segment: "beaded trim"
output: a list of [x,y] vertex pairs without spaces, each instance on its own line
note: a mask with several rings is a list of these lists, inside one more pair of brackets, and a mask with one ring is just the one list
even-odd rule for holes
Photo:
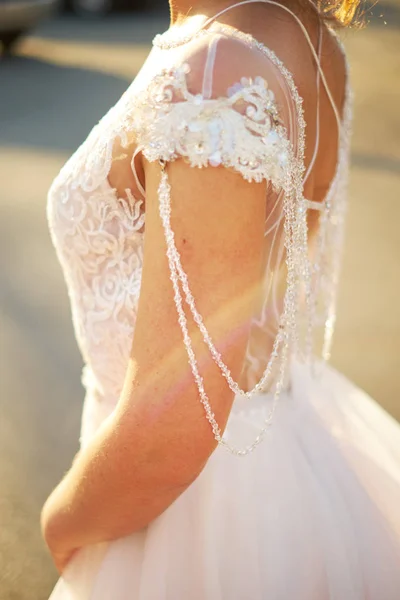
[[[170,189],[166,168],[166,160],[161,157],[161,179],[159,188],[160,214],[163,223],[167,247],[167,253],[179,321],[188,355],[189,363],[200,394],[200,398],[217,443],[236,456],[245,456],[254,450],[261,442],[270,426],[277,407],[286,373],[290,346],[308,362],[312,362],[312,342],[316,312],[316,290],[323,280],[319,274],[317,288],[312,291],[312,277],[317,275],[326,252],[327,233],[333,214],[343,215],[344,200],[332,209],[331,197],[335,195],[336,183],[343,171],[348,150],[348,134],[340,140],[338,169],[331,186],[322,213],[317,264],[311,265],[308,254],[307,203],[303,195],[303,188],[305,137],[305,123],[301,98],[290,72],[272,51],[250,35],[225,25],[218,28],[224,32],[261,51],[278,69],[288,85],[296,108],[298,131],[298,153],[287,172],[284,205],[284,226],[287,272],[287,284],[280,324],[269,363],[260,380],[251,391],[243,391],[233,379],[209,335],[195,304],[175,243],[170,221],[171,210]],[[272,367],[279,358],[279,366],[272,407],[256,439],[244,449],[238,449],[229,444],[223,436],[211,407],[196,360],[187,327],[187,322],[183,306],[185,300],[199,328],[215,362],[219,367],[233,393],[249,399],[263,390],[272,372]],[[325,347],[330,343],[330,325],[334,317],[335,291],[339,259],[335,256],[333,279],[330,289],[325,334]],[[299,344],[300,332],[300,289],[304,291],[307,328],[304,347]],[[350,92],[347,86],[344,125],[343,131],[347,134],[351,117]],[[200,30],[194,36],[208,34],[208,30]],[[160,38],[156,39],[154,44],[160,46]],[[186,39],[179,41],[178,45],[186,43]],[[334,245],[341,245],[338,238]],[[151,160],[157,160],[156,152]],[[194,38],[188,35],[187,42]]]
[[[183,307],[183,299],[180,291],[179,284],[187,281],[186,276],[181,269],[179,254],[176,247],[170,221],[171,211],[170,185],[168,179],[165,161],[160,160],[162,172],[158,191],[160,216],[163,224],[167,248],[167,255],[174,292],[174,298],[178,314],[178,321],[181,328],[190,366],[200,394],[200,400],[203,405],[207,418],[212,428],[215,439],[218,444],[236,456],[243,457],[250,453],[263,441],[265,434],[271,425],[277,407],[285,376],[290,335],[290,327],[281,325],[277,338],[282,345],[281,358],[277,382],[275,388],[272,408],[264,422],[264,426],[260,431],[253,443],[242,449],[235,448],[223,436],[212,409],[204,387],[204,382],[199,372],[196,358],[193,349],[187,325],[187,321]],[[242,391],[231,377],[229,370],[223,362],[221,357],[215,348],[216,355],[212,352],[214,360],[223,372],[231,390],[249,398],[255,395],[260,389],[261,381],[249,392]],[[203,325],[201,329],[205,340],[210,349],[214,348],[211,339],[201,320],[196,320],[198,326]],[[192,312],[195,312],[194,300],[188,288],[185,289],[186,301]],[[278,356],[276,349],[274,357]]]
[[[299,307],[300,285],[305,282],[308,293],[306,297],[309,310],[311,306],[310,282],[306,278],[311,276],[307,256],[307,227],[306,212],[302,187],[302,178],[304,170],[304,136],[305,124],[301,99],[290,73],[274,54],[260,44],[260,48],[278,68],[288,83],[296,105],[299,128],[299,143],[298,156],[286,170],[284,209],[284,226],[287,272],[287,287],[284,299],[280,325],[269,362],[260,380],[253,389],[245,392],[232,378],[228,368],[223,361],[208,333],[198,312],[175,244],[170,222],[171,209],[170,186],[166,170],[166,160],[159,156],[162,172],[159,190],[160,215],[163,223],[167,247],[167,254],[179,321],[191,369],[199,391],[201,401],[217,442],[236,456],[244,456],[250,453],[260,444],[271,424],[273,416],[276,410],[286,374],[289,346],[297,341],[297,318]],[[272,368],[279,357],[278,375],[275,386],[272,408],[254,442],[243,449],[235,448],[226,441],[216,420],[204,388],[204,383],[199,371],[187,327],[187,322],[183,307],[183,298],[180,288],[181,284],[185,299],[209,349],[215,362],[219,367],[231,390],[236,394],[250,398],[263,390],[272,373]],[[156,160],[156,153],[152,158]]]
[[[285,188],[287,170],[293,162],[292,146],[280,118],[273,92],[269,89],[267,81],[260,76],[253,79],[242,77],[240,81],[227,90],[227,95],[213,99],[206,99],[200,94],[193,94],[188,90],[187,77],[191,67],[184,63],[178,67],[161,71],[154,79],[142,98],[142,108],[138,113],[134,126],[137,142],[147,160],[151,162],[161,158],[167,162],[183,156],[192,166],[201,167],[223,165],[240,173],[246,180],[260,182],[267,178],[276,189]],[[246,109],[242,115],[239,107],[244,105]]]

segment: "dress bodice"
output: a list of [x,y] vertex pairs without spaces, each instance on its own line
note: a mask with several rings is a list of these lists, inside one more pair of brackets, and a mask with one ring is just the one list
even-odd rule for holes
[[73,322],[76,338],[85,364],[83,383],[100,397],[115,403],[119,396],[122,387],[133,336],[140,290],[145,224],[144,198],[138,190],[127,190],[126,197],[119,198],[116,189],[111,186],[108,179],[112,161],[115,139],[126,141],[126,133],[123,123],[127,110],[131,111],[135,95],[143,84],[140,72],[136,79],[117,103],[92,130],[88,137],[63,167],[51,186],[48,196],[47,213],[51,236],[64,272],[71,304]]
[[[265,352],[278,355],[279,344],[265,345],[266,336],[275,339],[283,327],[293,327],[294,319],[310,330],[321,320],[326,324],[326,346],[333,328],[335,295],[344,208],[350,114],[349,91],[340,145],[337,171],[325,202],[319,205],[320,222],[313,262],[306,264],[302,252],[307,244],[300,221],[306,224],[305,214],[312,204],[301,198],[301,179],[304,169],[304,122],[301,111],[301,101],[291,75],[273,53],[248,35],[229,28],[219,27],[217,39],[232,42],[252,53],[262,54],[267,64],[267,77],[278,75],[284,80],[291,98],[296,127],[289,131],[263,73],[255,77],[235,79],[225,96],[220,91],[214,96],[210,87],[210,69],[215,67],[216,41],[207,42],[207,47],[201,93],[190,92],[188,61],[180,59],[179,50],[154,47],[143,69],[121,99],[94,128],[86,140],[65,165],[51,187],[48,198],[48,217],[51,235],[64,271],[69,293],[76,336],[85,364],[85,385],[115,406],[122,389],[134,332],[140,289],[145,228],[145,192],[138,181],[137,189],[128,189],[122,199],[108,181],[117,139],[119,147],[140,150],[148,160],[171,160],[180,154],[194,166],[223,165],[236,170],[250,181],[268,180],[272,186],[275,204],[280,202],[281,212],[272,229],[275,237],[278,231],[282,244],[273,250],[281,263],[289,241],[297,256],[292,275],[301,279],[296,293],[307,297],[307,310],[302,311],[295,304],[294,289],[279,301],[285,321],[283,326],[278,314],[271,322],[270,315],[277,312],[276,298],[271,302],[275,311],[262,302],[261,314],[255,315],[244,370],[250,388],[256,382],[260,364],[269,359]],[[283,225],[288,219],[288,199],[298,197],[297,217],[293,212],[291,230]],[[299,352],[298,345],[293,339],[288,352]],[[319,296],[323,295],[322,310]]]

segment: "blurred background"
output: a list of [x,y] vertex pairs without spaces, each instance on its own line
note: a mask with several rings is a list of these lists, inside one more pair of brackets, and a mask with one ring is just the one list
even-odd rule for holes
[[[56,5],[53,0],[0,0],[0,41],[3,45],[0,61],[0,314],[1,318],[0,409],[0,600],[46,600],[57,576],[42,543],[39,530],[39,513],[44,500],[69,466],[77,446],[83,391],[80,385],[81,362],[73,336],[66,290],[48,234],[45,213],[46,191],[65,160],[84,139],[92,127],[127,88],[148,53],[153,35],[168,28],[167,1],[117,0],[64,0]],[[377,399],[395,418],[400,419],[400,304],[399,300],[400,228],[400,0],[388,0],[374,7],[366,30],[344,32],[344,41],[349,53],[356,96],[351,193],[346,250],[339,305],[338,322],[332,363]]]

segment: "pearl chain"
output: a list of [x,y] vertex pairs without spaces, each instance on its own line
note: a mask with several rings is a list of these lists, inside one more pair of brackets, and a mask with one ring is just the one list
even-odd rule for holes
[[[296,104],[299,128],[299,154],[296,160],[292,155],[291,168],[287,169],[284,208],[285,217],[284,224],[287,271],[287,289],[285,294],[283,312],[270,359],[262,377],[252,390],[246,392],[234,381],[228,368],[214,344],[198,311],[176,247],[170,221],[171,210],[170,187],[164,161],[160,161],[162,172],[159,189],[160,215],[163,223],[167,247],[167,254],[174,293],[174,298],[178,314],[178,321],[181,328],[190,366],[200,394],[200,399],[212,428],[214,436],[217,442],[235,455],[244,456],[253,451],[263,439],[272,422],[283,386],[287,364],[288,350],[291,341],[297,341],[297,316],[299,304],[299,287],[302,277],[308,280],[306,284],[306,301],[309,316],[311,312],[311,288],[309,278],[310,272],[305,259],[308,255],[306,214],[303,209],[304,204],[302,182],[302,175],[304,168],[304,135],[305,123],[303,115],[302,102],[291,75],[275,55],[261,44],[257,44],[258,48],[274,62],[286,79],[291,90]],[[253,443],[243,449],[234,448],[223,437],[204,388],[204,383],[199,371],[187,326],[187,320],[184,312],[180,284],[183,290],[186,302],[198,326],[215,362],[226,379],[232,392],[249,399],[262,390],[272,373],[273,366],[279,355],[280,361],[272,406],[262,428]],[[255,39],[240,32],[235,32],[236,36],[253,45]]]
[[170,224],[171,209],[170,186],[165,168],[165,161],[160,161],[162,169],[161,179],[158,191],[160,216],[163,224],[167,248],[167,256],[170,269],[170,275],[174,291],[174,299],[178,314],[178,321],[182,331],[184,343],[187,351],[190,366],[199,391],[201,402],[205,410],[206,416],[212,427],[214,437],[219,444],[236,456],[246,456],[256,448],[262,441],[273,420],[282,388],[286,369],[288,344],[288,333],[282,335],[285,342],[282,347],[281,362],[274,394],[273,404],[267,417],[264,421],[265,425],[259,432],[254,442],[243,449],[238,449],[229,444],[223,436],[212,409],[207,395],[204,388],[204,383],[199,371],[187,325],[187,321],[183,307],[183,300],[179,285],[179,276],[175,260],[175,252],[177,252],[174,242],[174,235]]
[[[273,366],[278,355],[279,348],[283,340],[284,319],[282,315],[280,320],[279,331],[274,342],[273,348],[270,359],[261,379],[251,391],[244,391],[232,378],[230,370],[224,362],[221,355],[216,348],[200,314],[197,310],[195,300],[189,286],[187,275],[183,270],[179,253],[174,242],[174,236],[171,239],[171,253],[176,271],[185,295],[186,302],[196,323],[198,326],[204,341],[208,347],[217,365],[226,379],[231,390],[237,395],[249,399],[259,392],[263,391],[272,373]],[[166,227],[170,227],[169,223]]]
[[175,48],[185,44],[189,42],[193,39],[199,35],[204,34],[208,31],[200,28],[200,30],[196,31],[190,35],[185,36],[180,38],[173,41],[168,41],[167,37],[167,33],[163,34],[157,34],[154,38],[152,42],[154,46],[159,48],[163,50],[167,50]]
[[[284,227],[287,273],[287,285],[279,327],[268,364],[259,382],[249,391],[242,390],[232,377],[231,373],[214,344],[201,316],[197,310],[195,301],[191,292],[187,276],[183,269],[180,256],[175,244],[174,234],[171,228],[171,190],[166,170],[166,162],[160,160],[162,170],[159,188],[160,212],[167,245],[167,254],[179,324],[181,328],[190,366],[199,391],[201,401],[217,442],[233,454],[239,456],[245,456],[254,450],[263,439],[272,422],[283,387],[287,365],[289,348],[293,345],[293,352],[299,351],[300,291],[304,286],[305,310],[307,325],[302,355],[308,361],[312,360],[313,349],[312,345],[316,311],[316,292],[321,286],[321,264],[324,260],[333,206],[327,203],[320,225],[316,264],[311,265],[308,253],[308,238],[307,215],[303,192],[303,185],[305,138],[305,123],[301,98],[291,74],[273,52],[249,35],[226,26],[220,28],[266,55],[282,74],[290,90],[296,108],[298,131],[298,154],[290,157],[285,181],[284,218]],[[254,442],[243,449],[236,449],[226,441],[216,420],[206,393],[190,337],[183,305],[184,299],[216,364],[225,378],[232,392],[239,396],[249,399],[259,392],[263,392],[278,359],[279,363],[272,406]],[[206,31],[201,30],[193,35],[173,43],[164,43],[158,35],[154,45],[165,48],[171,48],[187,42]],[[329,326],[334,320],[334,301],[329,308],[325,337],[325,346],[329,346],[331,332]],[[347,110],[344,129],[348,133],[351,117],[350,90],[346,90]],[[335,198],[335,214],[342,218],[344,200]],[[332,290],[336,284],[337,265],[335,260],[333,278],[328,295],[333,295]],[[339,245],[340,231],[330,246],[329,251],[334,252]],[[341,143],[341,158],[346,152],[349,135]],[[337,196],[343,196],[341,189]],[[317,281],[312,281],[315,274]]]

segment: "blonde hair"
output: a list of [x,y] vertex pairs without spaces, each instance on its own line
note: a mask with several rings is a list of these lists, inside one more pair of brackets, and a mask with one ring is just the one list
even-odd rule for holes
[[315,3],[320,13],[321,17],[335,27],[360,27],[364,24],[363,19],[363,15],[361,11],[362,0],[315,0]]

